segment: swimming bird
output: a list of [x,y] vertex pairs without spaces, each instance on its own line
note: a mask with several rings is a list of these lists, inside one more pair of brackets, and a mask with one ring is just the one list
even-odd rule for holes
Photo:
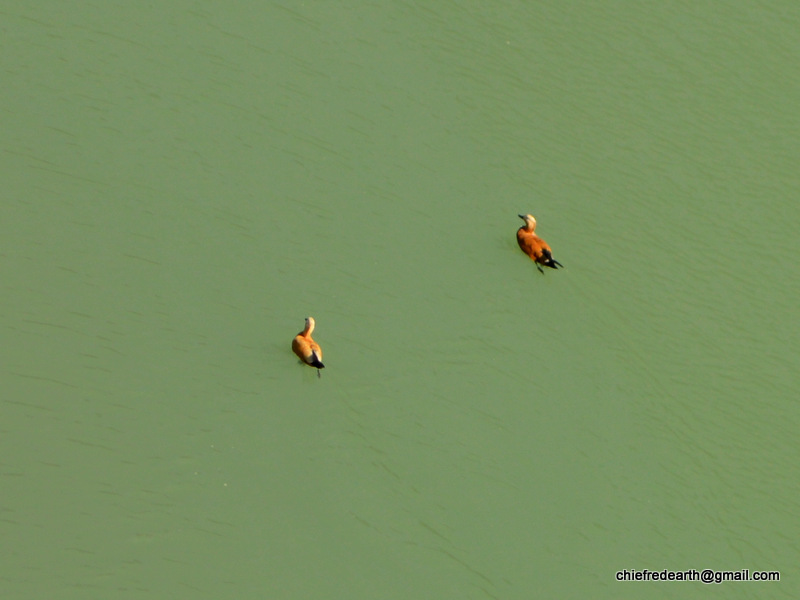
[[536,262],[538,270],[543,273],[542,265],[555,269],[562,265],[552,257],[551,248],[546,242],[534,233],[536,225],[536,220],[531,214],[523,215],[520,214],[519,217],[525,221],[525,225],[517,231],[517,240],[521,250]]
[[298,333],[292,341],[292,350],[305,364],[317,368],[318,377],[321,377],[320,369],[324,368],[324,364],[321,362],[322,358],[322,351],[319,345],[312,339],[311,335],[315,326],[315,321],[313,317],[307,317],[305,320],[305,326],[302,332]]

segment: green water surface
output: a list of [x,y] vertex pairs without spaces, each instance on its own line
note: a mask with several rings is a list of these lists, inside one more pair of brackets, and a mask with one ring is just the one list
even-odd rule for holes
[[[796,3],[576,2],[308,2],[34,3],[9,0],[3,4],[1,330],[3,334],[0,445],[0,593],[3,598],[277,598],[281,599],[796,598],[800,591],[798,427],[798,266],[800,122],[800,8]],[[780,571],[781,582],[617,582],[622,569]],[[531,212],[564,269],[541,275],[516,246],[517,214]],[[321,378],[297,362],[289,343],[310,314],[327,363]]]

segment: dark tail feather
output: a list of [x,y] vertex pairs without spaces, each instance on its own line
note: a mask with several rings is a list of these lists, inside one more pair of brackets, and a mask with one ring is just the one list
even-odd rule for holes
[[316,354],[317,353],[312,353],[310,360],[308,362],[310,365],[319,369],[325,368],[324,364],[320,361]]
[[545,249],[543,252],[543,259],[542,264],[546,266],[557,270],[559,266],[563,268],[563,265],[554,259],[553,259],[552,255],[550,251]]

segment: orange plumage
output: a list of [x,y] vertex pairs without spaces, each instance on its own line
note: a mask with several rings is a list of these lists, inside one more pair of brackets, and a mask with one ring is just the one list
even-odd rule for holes
[[305,326],[304,330],[296,335],[292,342],[292,351],[299,357],[301,361],[310,366],[317,368],[318,376],[321,376],[320,369],[324,368],[324,364],[321,362],[322,358],[322,351],[319,345],[312,339],[311,335],[315,326],[315,321],[312,316],[305,319]]
[[541,265],[556,269],[562,265],[552,257],[551,248],[545,241],[534,233],[536,226],[536,220],[531,214],[526,215],[517,215],[526,222],[517,232],[517,239],[520,249],[527,255],[537,264],[537,269],[544,274]]

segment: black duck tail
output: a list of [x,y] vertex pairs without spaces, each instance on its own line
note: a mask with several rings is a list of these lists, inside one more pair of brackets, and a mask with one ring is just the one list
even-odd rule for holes
[[543,265],[554,269],[558,269],[560,267],[564,268],[561,263],[553,259],[552,255],[550,251],[545,249],[543,252],[543,259],[541,262]]
[[317,353],[312,353],[312,355],[308,361],[308,364],[319,369],[325,368],[324,364],[320,361],[316,354]]

